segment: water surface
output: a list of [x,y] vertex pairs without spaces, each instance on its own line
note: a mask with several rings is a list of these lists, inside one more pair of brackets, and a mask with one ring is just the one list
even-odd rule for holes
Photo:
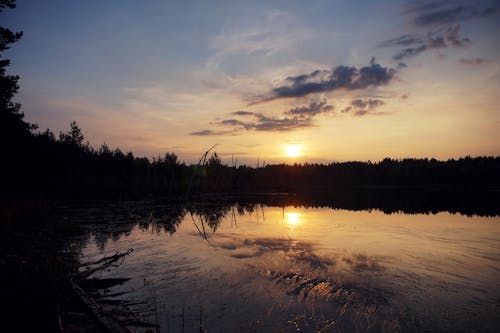
[[127,291],[116,297],[145,302],[133,306],[135,310],[160,325],[163,332],[199,331],[200,326],[209,332],[300,331],[312,332],[395,331],[497,331],[500,310],[500,217],[466,216],[444,212],[433,214],[386,214],[377,210],[355,211],[317,207],[253,205],[207,205],[189,209],[179,206],[145,204],[137,208],[118,206],[104,214],[99,210],[85,210],[86,219],[96,222],[88,225],[91,237],[83,251],[82,262],[91,261],[107,255],[133,248],[134,252],[118,267],[98,273],[97,277],[128,277],[133,279],[123,285],[113,288],[112,292]]

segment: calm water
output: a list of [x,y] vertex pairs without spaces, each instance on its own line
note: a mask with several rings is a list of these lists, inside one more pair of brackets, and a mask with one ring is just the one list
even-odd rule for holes
[[132,277],[129,282],[113,288],[112,292],[127,291],[116,298],[145,302],[131,307],[162,327],[160,332],[180,332],[199,331],[200,325],[209,332],[282,332],[429,331],[498,331],[500,318],[500,217],[471,217],[443,212],[434,215],[418,214],[385,214],[377,210],[355,211],[328,208],[280,207],[236,204],[222,207],[208,206],[191,210],[163,205],[114,208],[105,212],[85,209],[85,214],[91,235],[83,251],[82,262],[87,262],[131,248],[135,251],[118,267],[95,274],[99,277]]

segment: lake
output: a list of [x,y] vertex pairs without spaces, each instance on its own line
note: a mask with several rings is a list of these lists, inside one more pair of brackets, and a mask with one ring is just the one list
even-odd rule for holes
[[457,331],[494,332],[499,328],[500,302],[500,216],[483,214],[454,214],[444,210],[433,214],[396,211],[388,214],[376,209],[349,210],[322,206],[278,204],[263,199],[264,203],[244,203],[235,201],[224,204],[209,203],[181,204],[138,202],[68,209],[64,213],[86,225],[88,234],[82,250],[81,262],[88,262],[132,248],[133,252],[116,267],[95,273],[95,277],[132,278],[109,290],[110,298],[135,301],[129,307],[160,326],[160,332],[204,331],[211,332],[386,332]]

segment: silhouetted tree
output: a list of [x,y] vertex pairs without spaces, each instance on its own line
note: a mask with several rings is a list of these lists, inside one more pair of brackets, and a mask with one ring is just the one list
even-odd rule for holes
[[165,156],[164,160],[166,165],[170,166],[174,166],[178,164],[178,158],[176,154],[174,153],[166,153]]
[[[21,38],[23,32],[14,32],[7,28],[0,26],[0,133],[3,142],[6,139],[10,139],[18,140],[17,137],[29,135],[32,129],[36,129],[36,125],[30,124],[24,121],[24,115],[21,111],[21,104],[13,101],[14,95],[18,92],[19,86],[18,84],[19,76],[7,74],[7,68],[10,64],[10,59],[3,59],[3,52],[8,49],[10,44],[14,43]],[[4,0],[0,0],[0,13],[6,8],[15,8],[15,1]],[[11,141],[9,145],[16,144]]]
[[81,129],[80,129],[75,121],[70,122],[70,130],[64,133],[62,132],[60,133],[59,138],[60,141],[68,144],[80,147],[83,147],[83,143],[85,138],[83,134]]

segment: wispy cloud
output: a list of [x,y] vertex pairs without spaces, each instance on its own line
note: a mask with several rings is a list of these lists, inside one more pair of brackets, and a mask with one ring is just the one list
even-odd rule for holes
[[418,2],[418,4],[410,4],[407,12],[413,15],[413,23],[417,26],[434,26],[443,25],[461,22],[467,20],[487,17],[498,13],[499,9],[493,6],[487,7],[482,7],[475,2],[471,1],[436,1],[432,2]]
[[364,89],[370,87],[375,87],[388,84],[394,78],[396,71],[395,69],[384,67],[376,63],[375,58],[372,58],[369,65],[358,68],[343,65],[335,67],[330,70],[316,70],[310,73],[286,78],[288,85],[284,85],[273,88],[269,95],[261,98],[257,102],[268,101],[283,98],[292,98],[303,97],[310,94],[317,93],[328,92],[341,89],[352,90]]
[[225,29],[210,40],[210,47],[214,52],[208,60],[206,64],[207,68],[218,68],[223,67],[235,57],[239,58],[244,57],[258,63],[264,59],[270,61],[284,56],[288,53],[299,48],[302,42],[311,36],[307,28],[302,25],[293,14],[280,10],[271,10],[251,20],[243,20],[233,29]]
[[452,47],[467,47],[471,43],[470,39],[460,36],[460,25],[455,25],[444,28],[440,28],[430,32],[425,36],[419,36],[412,34],[406,34],[396,38],[384,41],[378,45],[381,47],[392,47],[407,46],[393,55],[393,60],[401,60],[415,56],[421,53],[432,49],[436,49]]
[[407,46],[424,43],[424,40],[420,37],[414,34],[406,34],[399,37],[385,41],[382,42],[378,45],[381,47],[402,46]]
[[232,132],[230,131],[217,131],[206,129],[204,130],[197,131],[190,133],[190,135],[197,136],[211,136],[220,135],[229,134]]
[[473,66],[480,65],[484,63],[484,59],[477,57],[475,58],[462,58],[458,61],[461,63],[467,65]]
[[452,0],[443,0],[441,1],[412,1],[407,4],[404,13],[409,19],[415,29],[426,28],[430,30],[427,34],[417,33],[408,33],[395,38],[384,41],[379,44],[380,47],[400,47],[401,49],[393,55],[393,59],[398,61],[416,56],[429,50],[436,49],[466,47],[471,44],[471,39],[460,36],[460,22],[472,19],[480,19],[492,16],[500,12],[499,6],[490,1],[490,5],[485,5],[485,1],[481,2],[466,0],[450,1]]

